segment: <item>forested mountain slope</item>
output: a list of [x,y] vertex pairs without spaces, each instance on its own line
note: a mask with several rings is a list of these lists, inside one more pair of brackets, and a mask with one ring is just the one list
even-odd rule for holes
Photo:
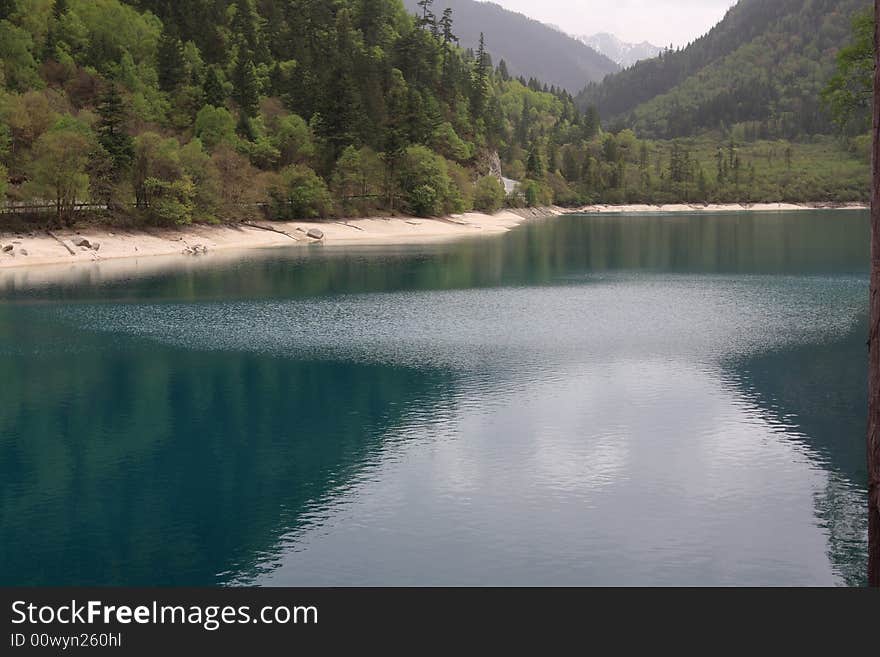
[[[585,44],[551,27],[520,14],[507,10],[492,2],[478,2],[474,0],[435,0],[432,11],[439,16],[445,8],[452,8],[456,17],[461,45],[466,48],[476,48],[482,31],[489,44],[488,49],[496,64],[503,58],[512,75],[538,79],[549,85],[560,87],[576,94],[588,82],[601,80],[607,75],[620,69],[616,63]],[[421,13],[420,0],[404,0],[407,9],[415,13]]]
[[[661,96],[632,113],[644,130],[603,131],[596,109],[578,110],[570,93],[538,79],[517,80],[500,60],[490,62],[491,35],[473,51],[460,47],[459,28],[484,31],[478,23],[426,1],[430,13],[416,18],[397,0],[0,0],[0,231],[12,221],[71,224],[87,213],[96,213],[102,221],[165,226],[246,219],[308,219],[402,213],[431,216],[471,210],[492,211],[504,204],[748,201],[847,201],[867,198],[867,162],[858,149],[846,154],[834,138],[793,145],[772,140],[753,143],[741,125],[730,131],[670,143],[644,139],[644,134],[669,134],[670,116],[700,116],[695,110],[668,112]],[[758,85],[746,85],[752,74],[769,75],[767,58],[783,65],[772,80],[785,80],[783,99],[815,97],[826,51],[849,38],[849,16],[823,13],[826,22],[816,29],[808,12],[779,20],[788,36],[777,52],[757,42],[734,54],[751,53],[761,66],[717,73],[727,81],[745,75],[740,91],[720,109],[742,108]],[[509,198],[496,174],[499,157],[505,175],[521,182]],[[818,12],[824,4],[861,5],[854,0],[804,0]],[[805,53],[806,43],[824,54],[786,59],[777,53]],[[717,97],[728,85],[712,86],[702,85]],[[810,113],[792,113],[796,120],[809,120]],[[553,30],[550,46],[561,37]]]
[[832,124],[821,103],[820,94],[834,72],[836,53],[850,39],[852,16],[870,5],[869,0],[741,0],[713,30],[684,49],[636,65],[597,84],[589,85],[577,99],[581,106],[596,105],[605,120],[635,128],[642,135],[660,138],[684,136],[702,130],[747,123],[752,137],[795,137],[800,135],[832,132]]
[[[53,204],[59,222],[72,222],[80,205],[102,208],[111,219],[163,224],[242,219],[260,209],[273,218],[303,218],[401,211],[421,215],[496,209],[506,200],[500,180],[488,174],[495,151],[524,176],[529,153],[536,163],[548,131],[567,141],[595,137],[600,126],[576,113],[572,96],[566,92],[544,93],[544,83],[522,84],[492,64],[482,47],[471,53],[457,45],[458,16],[446,12],[417,20],[395,0],[0,0],[0,200],[38,209]],[[547,191],[533,199],[552,199]]]

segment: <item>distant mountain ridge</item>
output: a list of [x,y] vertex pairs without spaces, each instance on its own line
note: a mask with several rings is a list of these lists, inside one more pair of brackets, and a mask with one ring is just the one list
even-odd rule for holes
[[632,127],[642,136],[660,138],[687,136],[703,130],[742,125],[755,136],[792,138],[802,135],[831,133],[834,129],[819,95],[834,72],[837,52],[851,40],[853,15],[872,6],[869,0],[740,0],[711,31],[685,48],[637,64],[598,83],[590,84],[577,98],[580,108],[596,106],[607,125]]
[[[476,48],[481,32],[485,33],[487,48],[495,64],[504,59],[512,75],[538,79],[543,83],[563,88],[575,95],[588,83],[601,81],[605,76],[620,70],[620,66],[609,58],[587,45],[553,27],[506,9],[494,3],[471,0],[436,0],[431,10],[439,17],[445,8],[451,7],[454,13],[456,33],[464,48]],[[404,0],[405,7],[412,13],[419,13],[418,0]]]
[[639,61],[657,57],[664,49],[645,41],[641,43],[634,43],[624,42],[613,34],[602,32],[587,36],[578,36],[578,40],[611,59],[622,67],[626,69]]

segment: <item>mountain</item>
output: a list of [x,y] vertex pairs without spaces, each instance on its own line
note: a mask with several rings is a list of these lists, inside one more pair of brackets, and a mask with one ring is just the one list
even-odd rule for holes
[[834,72],[836,53],[851,39],[853,15],[872,6],[869,0],[740,0],[715,28],[683,49],[641,62],[597,84],[591,84],[577,97],[580,107],[596,106],[607,124],[634,128],[641,136],[667,138],[737,124],[745,124],[752,136],[791,138],[805,134],[828,133],[833,129],[819,95]]
[[[600,81],[608,74],[617,72],[620,68],[615,62],[574,38],[544,24],[490,2],[479,2],[475,0],[437,0],[431,9],[438,18],[447,7],[452,8],[456,26],[456,33],[463,47],[476,49],[481,32],[485,33],[487,49],[496,64],[504,58],[511,75],[538,79],[545,83],[576,93],[587,83]],[[413,13],[421,13],[417,0],[404,0],[405,7]]]
[[590,36],[579,36],[579,40],[612,60],[625,69],[640,61],[657,57],[664,49],[646,41],[638,44],[625,42],[610,33],[598,33]]

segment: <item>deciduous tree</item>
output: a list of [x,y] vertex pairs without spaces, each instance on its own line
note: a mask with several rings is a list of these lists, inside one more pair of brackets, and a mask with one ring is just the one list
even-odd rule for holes
[[77,201],[85,200],[89,187],[89,176],[87,172],[90,153],[93,147],[93,142],[81,127],[61,127],[45,133],[37,141],[34,148],[33,159],[30,169],[31,180],[29,190],[32,197],[39,200],[51,201],[55,205],[57,222],[68,224],[72,223]]

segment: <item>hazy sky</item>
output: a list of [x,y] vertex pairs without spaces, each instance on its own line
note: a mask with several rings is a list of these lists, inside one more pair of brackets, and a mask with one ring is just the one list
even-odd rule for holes
[[736,4],[736,0],[491,0],[498,4],[546,23],[554,24],[569,33],[577,35],[610,32],[626,41],[639,42],[646,40],[660,46],[671,44],[683,45],[703,34],[721,19],[729,7]]

